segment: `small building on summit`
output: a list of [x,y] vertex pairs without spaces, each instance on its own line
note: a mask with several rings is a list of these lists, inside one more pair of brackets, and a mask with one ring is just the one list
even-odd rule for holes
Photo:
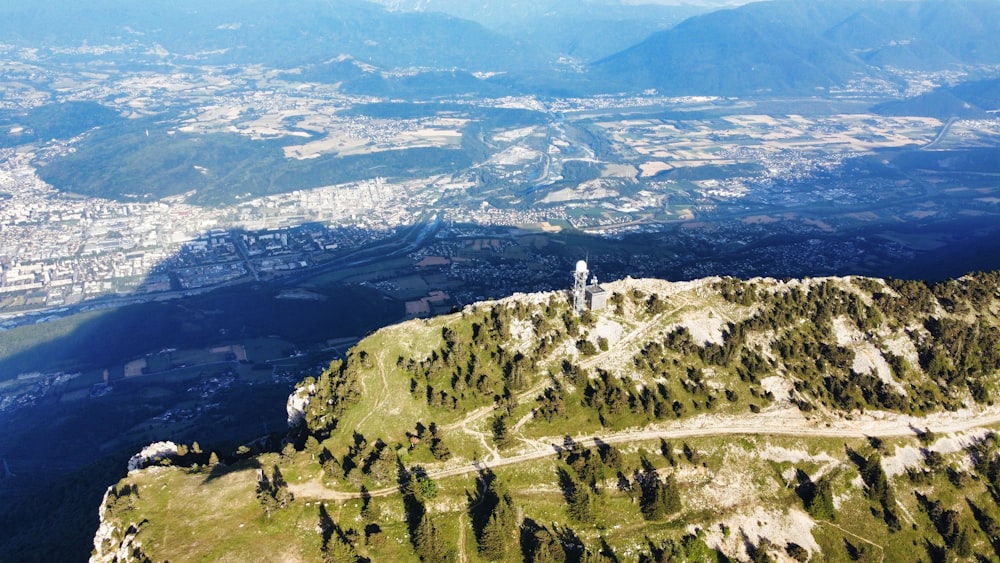
[[596,276],[592,280],[588,286],[587,280],[589,273],[588,265],[585,261],[581,260],[577,262],[574,274],[574,285],[572,291],[572,304],[576,312],[580,313],[586,308],[592,311],[597,311],[602,310],[606,307],[607,297],[607,293],[597,282]]
[[588,308],[593,311],[598,311],[602,310],[606,307],[607,299],[607,291],[596,283],[596,278],[593,284],[588,286],[586,289],[586,303]]

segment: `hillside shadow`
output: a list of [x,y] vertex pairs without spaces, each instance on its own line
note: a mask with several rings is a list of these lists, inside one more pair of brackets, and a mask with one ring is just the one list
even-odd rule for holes
[[[803,277],[841,273],[896,276],[913,269],[912,255],[838,271],[822,260],[810,260],[815,240],[863,245],[871,232],[862,230],[832,233],[778,234],[770,227],[733,221],[728,229],[688,230],[683,222],[661,225],[658,232],[606,236],[565,228],[560,232],[492,225],[435,222],[415,224],[388,237],[356,227],[339,234],[347,240],[373,240],[369,245],[331,248],[318,267],[261,275],[262,260],[271,259],[278,265],[287,255],[269,252],[265,242],[260,256],[250,257],[251,247],[275,232],[209,231],[197,238],[207,246],[232,244],[230,263],[255,263],[242,275],[219,287],[197,284],[199,261],[196,251],[182,251],[153,268],[157,276],[167,275],[173,287],[166,294],[129,294],[82,302],[7,324],[0,347],[0,381],[15,380],[20,374],[39,373],[17,383],[24,405],[0,412],[0,456],[11,468],[0,481],[0,501],[28,495],[43,484],[103,456],[137,449],[153,440],[170,439],[235,444],[254,436],[285,430],[284,401],[295,380],[317,373],[333,352],[317,356],[309,371],[277,381],[268,377],[272,364],[260,364],[260,386],[232,385],[212,396],[224,397],[222,410],[203,411],[211,401],[199,399],[202,382],[228,370],[238,374],[249,367],[243,360],[227,358],[202,371],[178,359],[157,374],[139,372],[127,378],[125,364],[136,359],[152,362],[158,351],[200,349],[258,339],[287,342],[287,355],[295,355],[303,343],[321,347],[330,339],[360,337],[403,316],[403,301],[426,302],[428,315],[486,298],[503,297],[513,293],[566,289],[572,282],[573,265],[584,255],[602,280],[649,277],[678,280],[698,275],[771,276],[777,274]],[[938,272],[942,277],[1000,265],[1000,253],[979,252],[960,256]],[[325,242],[316,224],[305,224],[288,234]],[[737,234],[749,242],[735,251],[722,243]],[[193,392],[193,407],[167,413]],[[307,291],[287,298],[281,292],[308,284]],[[449,295],[443,303],[433,301],[432,293],[439,290]],[[172,425],[181,422],[190,429],[178,437]],[[59,374],[83,374],[75,380],[63,381]],[[558,451],[572,449],[572,442],[553,447]],[[948,253],[953,245],[933,252]]]
[[202,483],[206,484],[230,474],[263,469],[259,462],[256,458],[234,460],[228,463],[224,462],[219,462],[212,466]]
[[[347,264],[356,265],[385,258],[384,250],[340,252],[339,257],[318,262],[307,255],[306,238],[311,245],[336,244],[330,241],[353,237],[364,239],[375,236],[359,230],[325,230],[326,236],[316,236],[317,226],[308,224],[289,230],[287,247],[267,248],[275,233],[238,230],[204,233],[175,254],[151,268],[151,274],[135,285],[140,291],[86,299],[74,305],[51,306],[39,312],[29,312],[4,323],[6,342],[0,352],[0,377],[33,370],[102,369],[163,348],[189,348],[259,336],[275,336],[294,341],[318,339],[317,334],[334,337],[362,335],[401,316],[401,305],[384,300],[377,290],[354,283],[348,285],[332,283],[310,288],[310,293],[279,299],[282,288],[296,287],[313,277]],[[248,240],[262,248],[248,248]],[[301,268],[300,263],[308,263],[313,267]]]
[[[97,502],[105,488],[126,474],[124,462],[99,474],[85,469],[99,459],[125,459],[149,443],[164,439],[187,444],[198,441],[224,461],[211,467],[206,483],[234,471],[254,469],[233,455],[236,446],[254,438],[287,431],[285,402],[294,382],[319,373],[333,357],[345,351],[327,344],[358,338],[402,317],[402,304],[370,286],[332,281],[310,286],[308,291],[285,298],[285,289],[299,287],[307,279],[296,272],[274,279],[254,279],[250,274],[227,285],[184,286],[176,269],[189,273],[198,267],[191,252],[182,251],[154,267],[139,286],[168,274],[172,285],[169,292],[145,295],[135,293],[94,299],[5,323],[0,349],[0,461],[0,503],[11,508],[6,536],[16,543],[39,526],[81,528],[88,542],[97,526]],[[78,512],[46,508],[46,503],[19,502],[39,495],[47,486],[83,470],[72,491],[74,496],[97,499]],[[85,556],[91,546],[81,541],[65,550]],[[343,252],[354,263],[371,257],[362,252]],[[290,357],[289,369],[264,359]],[[207,232],[196,240],[220,239],[218,232]],[[228,239],[241,238],[248,232],[231,231]],[[259,353],[244,345],[251,341],[259,343]],[[275,258],[263,253],[259,260]]]
[[[209,274],[200,286],[190,275],[199,268],[197,255],[187,248],[154,268],[148,279],[170,276],[174,288],[165,293],[112,296],[62,307],[48,315],[27,315],[7,324],[0,347],[0,384],[6,383],[0,416],[0,458],[10,467],[0,477],[0,500],[27,494],[36,486],[113,452],[138,449],[157,440],[192,440],[223,447],[274,432],[283,432],[286,426],[285,399],[295,381],[320,372],[342,349],[329,347],[330,340],[355,339],[402,317],[402,305],[371,286],[333,282],[310,286],[307,292],[285,292],[305,282],[304,272],[255,281],[249,273],[234,284],[214,285]],[[208,232],[194,242],[215,241],[216,245],[234,247],[259,235],[234,230],[224,241],[218,232]],[[280,259],[280,254],[263,252],[254,261],[236,258],[232,263],[260,263]],[[277,369],[270,359],[290,357],[289,368]],[[347,252],[349,261],[364,260],[357,252]],[[215,257],[206,253],[199,259],[211,262]],[[246,347],[252,341],[259,350]]]

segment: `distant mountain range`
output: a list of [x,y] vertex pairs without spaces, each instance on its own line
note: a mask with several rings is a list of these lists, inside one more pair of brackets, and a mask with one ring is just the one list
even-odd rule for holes
[[722,2],[708,3],[674,2],[670,3],[637,2],[627,3],[620,0],[551,0],[494,2],[462,0],[371,0],[393,10],[429,13],[438,12],[477,22],[488,28],[545,51],[587,62],[602,58],[638,43],[652,34],[669,28],[689,17],[715,9]]
[[[151,62],[166,60],[220,64],[262,64],[284,68],[318,65],[345,55],[376,70],[419,69],[469,73],[449,81],[429,90],[439,95],[456,89],[460,93],[585,93],[654,90],[675,95],[818,95],[863,79],[901,82],[900,72],[958,70],[1000,63],[1000,3],[990,0],[883,1],[779,0],[708,12],[705,6],[626,5],[620,2],[573,2],[569,0],[540,0],[536,2],[416,2],[340,0],[334,3],[304,0],[292,6],[264,0],[225,0],[207,5],[186,0],[178,4],[159,1],[138,5],[120,0],[103,0],[86,6],[57,1],[43,4],[10,5],[0,8],[0,31],[6,40],[72,46],[120,43],[146,45]],[[364,88],[420,94],[426,86],[386,84],[342,65],[329,79],[364,79]],[[471,76],[496,76],[478,89]]]
[[884,2],[791,0],[759,3],[693,17],[626,50],[595,63],[591,69],[597,79],[624,86],[653,88],[672,94],[748,95],[758,93],[797,94],[822,93],[858,78],[893,78],[886,70],[959,70],[961,66],[1000,63],[1000,3],[989,1],[890,1]]
[[169,56],[194,62],[250,64],[256,63],[288,68],[305,63],[315,63],[345,54],[386,69],[411,67],[440,68],[459,67],[474,70],[530,69],[546,64],[548,58],[476,23],[438,13],[391,12],[381,6],[359,0],[338,0],[334,2],[303,0],[292,5],[266,0],[224,0],[207,4],[193,1],[133,3],[120,0],[102,0],[84,5],[62,2],[0,8],[0,31],[7,41],[27,40],[36,46],[40,42],[62,46],[136,42],[157,46]]

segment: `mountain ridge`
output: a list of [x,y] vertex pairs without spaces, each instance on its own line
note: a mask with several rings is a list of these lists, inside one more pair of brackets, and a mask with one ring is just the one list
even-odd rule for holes
[[959,117],[969,119],[986,119],[997,113],[1000,108],[1000,78],[968,81],[954,86],[943,86],[926,93],[902,100],[886,102],[876,105],[873,109],[878,113],[885,115],[924,115],[946,120],[953,117]]
[[[693,17],[630,48],[592,64],[590,68],[598,76],[630,86],[634,91],[652,87],[666,94],[718,93],[723,95],[786,94],[813,94],[847,86],[854,80],[865,78],[899,83],[898,70],[951,70],[958,61],[969,65],[998,63],[1000,54],[991,38],[998,32],[995,16],[1000,15],[998,5],[988,2],[884,2],[880,3],[778,0],[716,11]],[[939,17],[942,11],[955,14],[964,24],[955,24],[952,18]]]
[[[202,545],[269,558],[247,542],[259,540],[258,529],[285,536],[281,553],[306,558],[433,560],[461,558],[546,561],[547,534],[574,530],[559,560],[676,550],[692,559],[749,558],[760,549],[770,557],[852,559],[843,542],[860,535],[887,555],[918,538],[949,554],[988,546],[967,507],[948,500],[944,483],[949,470],[979,512],[991,519],[998,509],[975,479],[992,482],[991,463],[1000,464],[1000,442],[990,429],[1000,420],[993,398],[1000,373],[1000,273],[980,273],[938,284],[850,277],[795,280],[708,278],[686,282],[623,279],[606,285],[608,309],[574,313],[564,293],[522,294],[469,306],[449,316],[407,321],[375,332],[321,375],[301,382],[289,403],[290,419],[299,421],[284,444],[209,461],[205,452],[185,453],[166,462],[179,467],[137,471],[108,491],[94,562],[127,548],[152,557],[208,556]],[[230,508],[208,528],[223,530],[167,547],[164,534],[184,538],[188,520],[206,519],[216,495]],[[287,527],[317,519],[331,534],[289,536]],[[515,534],[512,547],[491,542],[491,520]],[[947,510],[959,521],[957,530],[937,531]],[[175,493],[192,499],[187,508],[167,507]],[[709,482],[732,483],[739,488],[714,491]],[[762,524],[764,520],[788,524],[785,533]],[[739,530],[753,540],[743,544],[726,530]],[[905,496],[906,482],[917,483],[919,496]],[[482,495],[497,495],[482,508]],[[742,515],[758,514],[756,526]],[[608,522],[627,522],[620,532]]]
[[[8,8],[1,13],[7,16],[0,26],[13,41],[42,41],[61,47],[115,40],[149,46],[144,55],[156,64],[168,59],[186,63],[266,64],[286,68],[301,64],[315,63],[345,54],[388,69],[415,67],[448,68],[459,66],[472,70],[504,70],[512,67],[533,68],[547,65],[549,60],[474,22],[438,13],[392,12],[379,5],[361,0],[341,0],[336,4],[311,0],[299,3],[293,11],[271,1],[223,2],[207,5],[196,3],[150,3],[139,8],[121,0],[103,0],[95,6],[71,4]],[[452,48],[457,44],[463,45],[463,49]]]
[[[335,6],[311,0],[279,15],[273,5],[260,0],[235,6],[226,2],[206,7],[187,4],[173,10],[157,3],[139,10],[115,0],[105,0],[96,7],[9,7],[0,26],[15,42],[37,41],[72,50],[89,43],[120,43],[121,55],[110,49],[103,57],[144,64],[264,64],[286,69],[315,66],[344,55],[387,73],[459,71],[483,77],[482,91],[528,94],[638,92],[654,89],[666,95],[795,96],[851,91],[859,82],[874,81],[902,92],[914,73],[966,74],[976,77],[1000,62],[1000,48],[993,39],[1000,33],[1000,6],[986,0],[890,1],[880,3],[791,0],[760,2],[708,12],[701,8],[681,12],[666,6],[592,5],[532,5],[539,15],[526,22],[510,12],[511,23],[489,25],[436,11],[392,10],[378,3],[346,0]],[[395,94],[385,83],[358,81],[371,94]],[[329,77],[333,81],[358,79],[356,71],[345,67]],[[467,78],[454,82],[455,95],[478,90]],[[52,22],[39,31],[25,22]],[[108,12],[116,15],[111,22],[99,18]]]

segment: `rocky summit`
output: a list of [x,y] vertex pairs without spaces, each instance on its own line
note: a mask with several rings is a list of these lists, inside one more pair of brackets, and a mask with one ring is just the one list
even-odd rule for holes
[[301,382],[287,402],[289,430],[227,451],[214,452],[179,444],[174,454],[151,457],[105,494],[92,561],[162,560],[279,561],[751,561],[952,560],[1000,553],[995,541],[1000,511],[1000,408],[995,402],[1000,376],[1000,273],[982,273],[932,285],[920,282],[851,277],[782,280],[709,278],[688,282],[629,279],[583,287],[589,300],[571,292],[524,294],[471,305],[454,314],[405,322],[371,334],[322,373]]

